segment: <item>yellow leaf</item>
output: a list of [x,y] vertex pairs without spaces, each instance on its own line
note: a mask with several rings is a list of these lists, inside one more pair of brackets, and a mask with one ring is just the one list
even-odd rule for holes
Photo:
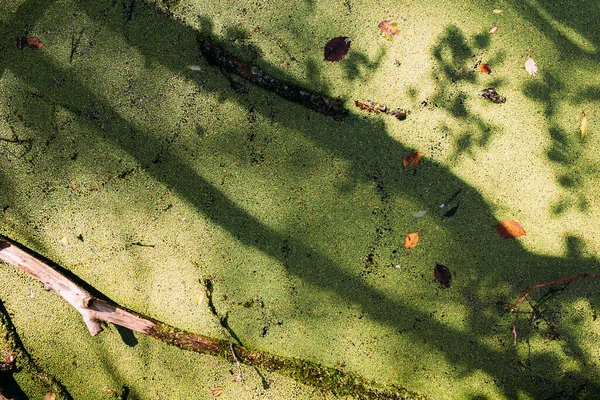
[[493,12],[494,14],[498,14],[502,13],[502,10],[498,9],[494,9]]
[[414,232],[410,233],[405,237],[404,244],[407,249],[410,249],[416,247],[419,241],[420,237],[418,232]]
[[217,397],[222,394],[223,390],[222,388],[216,388],[211,390],[213,397]]
[[583,141],[587,133],[588,129],[588,120],[584,112],[581,124],[581,129],[580,127],[581,132],[580,136],[580,140]]

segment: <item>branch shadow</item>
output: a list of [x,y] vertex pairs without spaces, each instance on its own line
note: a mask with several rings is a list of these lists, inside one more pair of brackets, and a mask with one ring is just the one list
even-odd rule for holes
[[[55,106],[69,110],[94,131],[135,158],[148,174],[167,185],[215,224],[234,235],[242,244],[260,251],[284,265],[287,272],[309,284],[354,304],[373,321],[410,336],[415,342],[432,346],[465,375],[475,371],[483,371],[496,379],[506,397],[515,398],[523,392],[535,396],[559,393],[562,388],[583,382],[587,388],[599,389],[581,373],[572,373],[570,381],[561,378],[540,383],[537,377],[516,379],[510,370],[497,364],[511,359],[511,348],[493,349],[481,341],[490,329],[481,323],[486,320],[496,327],[501,316],[489,312],[495,305],[470,306],[464,329],[448,326],[430,314],[392,296],[342,268],[328,255],[312,248],[311,244],[278,232],[250,214],[217,187],[199,174],[179,155],[157,139],[140,131],[136,125],[126,120],[104,99],[96,95],[70,71],[62,68],[41,53],[34,53],[28,62],[35,62],[44,73],[43,77],[20,65],[23,61],[9,54],[1,64],[2,70],[9,70]],[[383,122],[351,117],[343,122],[329,121],[331,128],[325,132],[314,131],[312,121],[326,118],[292,104],[282,106],[295,108],[296,120],[281,118],[267,103],[253,104],[238,93],[230,91],[226,80],[216,71],[210,69],[208,78],[199,78],[191,72],[183,72],[188,79],[195,81],[207,91],[246,107],[252,107],[258,113],[284,126],[295,129],[322,149],[349,162],[350,166],[345,178],[348,182],[375,183],[383,208],[380,224],[386,219],[386,202],[396,197],[407,198],[424,208],[432,205],[422,197],[422,188],[429,187],[431,199],[444,199],[457,190],[461,190],[461,208],[455,218],[435,220],[440,228],[458,243],[468,239],[470,256],[474,264],[455,267],[459,276],[474,275],[471,286],[457,286],[464,299],[477,299],[490,286],[505,282],[508,276],[519,277],[522,283],[531,283],[575,270],[593,271],[599,266],[593,258],[582,258],[577,251],[570,257],[551,257],[532,254],[516,242],[505,242],[503,246],[490,246],[498,239],[488,226],[495,224],[492,210],[481,194],[442,165],[427,160],[414,174],[402,173],[398,163],[411,149],[387,135]],[[173,41],[184,38],[177,46],[195,46],[197,34],[211,38],[214,34],[209,23],[204,23],[199,32],[145,3],[136,7],[136,16],[130,21],[117,18],[105,18],[107,13],[114,17],[119,4],[109,7],[78,1],[78,7],[127,41],[130,46],[143,54],[150,65],[160,65],[173,70],[181,70],[180,56],[172,54]],[[444,62],[441,48],[433,50],[442,63],[443,79],[473,81],[473,73],[465,68],[472,54],[457,28],[450,28],[446,41],[453,60]],[[475,119],[475,126],[484,126],[463,104],[458,94],[448,104],[447,110],[461,118]],[[49,89],[48,76],[61,76],[67,83],[63,89],[73,91],[71,98],[65,102],[63,94]],[[542,365],[549,371],[560,370],[562,361],[542,355],[532,357],[531,364]],[[544,267],[535,277],[526,276],[521,270],[523,265]],[[457,250],[448,245],[443,256],[451,263],[459,258],[454,254]],[[103,111],[102,121],[89,113],[90,105]],[[281,70],[277,78],[294,81]],[[99,127],[103,120],[112,122],[109,129]],[[137,137],[134,141],[123,139],[124,133]],[[12,32],[19,23],[12,23],[5,32]],[[25,3],[24,9],[36,8],[31,1]],[[383,262],[376,259],[374,268],[383,268]],[[162,33],[158,35],[149,33],[149,26]],[[377,230],[384,231],[381,226],[372,226],[374,237]],[[485,128],[481,145],[487,143]],[[437,289],[436,295],[443,296],[445,292]],[[448,87],[441,87],[441,92],[446,93]],[[237,49],[239,54],[249,50]],[[161,163],[153,162],[159,156]],[[503,272],[496,271],[502,265]]]

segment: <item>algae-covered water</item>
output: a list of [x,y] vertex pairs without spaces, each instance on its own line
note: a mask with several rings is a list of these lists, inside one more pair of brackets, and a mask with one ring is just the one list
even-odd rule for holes
[[[493,399],[594,398],[600,389],[597,309],[599,281],[588,279],[534,290],[519,319],[517,356],[513,346],[514,303],[525,287],[581,272],[598,273],[598,170],[600,122],[600,3],[592,1],[375,2],[352,0],[163,1],[25,1],[1,2],[0,89],[0,232],[48,257],[120,305],[183,329],[222,338],[222,329],[208,308],[202,281],[213,280],[215,307],[244,346],[334,367],[383,384],[393,384],[435,399]],[[228,361],[178,350],[152,339],[108,326],[98,337],[90,337],[77,312],[39,283],[3,263],[0,267],[0,296],[24,344],[41,368],[61,381],[75,399],[149,399],[211,399],[219,387],[222,399],[301,399],[334,398],[330,388],[311,387],[273,373],[243,367],[244,382],[234,382],[237,367]],[[343,100],[350,113],[341,121],[319,114],[211,66],[199,52],[198,38],[207,38],[278,79]],[[323,61],[324,43],[338,35],[351,38],[348,56],[336,64]],[[353,101],[373,101],[412,111],[405,121],[360,110]],[[24,370],[13,377],[29,398],[41,398],[47,389]],[[518,221],[528,234],[516,239],[501,239],[494,226],[506,219]],[[444,264],[452,273],[450,288],[443,288],[433,275],[436,264]],[[397,21],[399,35],[387,41],[377,27],[382,20]],[[14,36],[38,37],[45,47],[17,49]],[[493,86],[507,101],[498,105],[479,96],[480,90]],[[414,150],[425,153],[420,166],[403,168],[402,159]],[[410,251],[403,246],[409,232],[420,232],[420,243]],[[527,74],[524,64],[530,56],[538,64],[538,75]],[[584,141],[580,140],[582,116],[590,121]],[[489,75],[477,70],[482,62],[492,68]]]

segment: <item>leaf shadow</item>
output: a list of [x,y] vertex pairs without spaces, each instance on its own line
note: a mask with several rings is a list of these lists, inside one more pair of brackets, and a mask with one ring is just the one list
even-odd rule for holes
[[[372,320],[395,331],[405,332],[414,342],[438,351],[446,361],[455,365],[461,377],[481,370],[498,380],[498,385],[506,396],[515,397],[524,392],[534,395],[540,393],[539,381],[527,380],[517,381],[498,363],[511,358],[506,349],[494,349],[482,342],[490,327],[481,321],[488,321],[490,325],[498,324],[499,317],[487,317],[492,305],[484,303],[470,307],[463,328],[449,326],[433,315],[389,294],[385,291],[346,271],[329,255],[313,248],[312,243],[283,234],[252,215],[190,166],[179,154],[119,115],[106,100],[96,95],[75,75],[42,55],[36,55],[33,60],[51,76],[64,76],[75,88],[72,99],[67,101],[49,89],[45,78],[25,68],[19,69],[19,60],[9,58],[1,67],[13,72],[56,105],[71,110],[96,134],[134,157],[149,175],[172,188],[182,198],[213,223],[233,235],[242,244],[270,256],[285,266],[286,272],[325,292],[333,294],[359,308]],[[495,279],[505,279],[494,269],[501,264],[512,274],[525,278],[519,268],[524,264],[542,265],[547,269],[535,278],[549,277],[560,271],[569,271],[574,268],[597,269],[597,262],[592,258],[579,259],[576,266],[569,265],[570,259],[532,254],[515,241],[490,252],[490,244],[497,238],[486,230],[494,220],[490,206],[480,193],[442,165],[432,162],[424,163],[421,169],[413,174],[402,174],[397,162],[411,149],[389,137],[383,123],[351,117],[343,123],[331,121],[293,104],[281,106],[293,108],[297,118],[290,121],[272,110],[272,104],[253,104],[257,113],[272,119],[283,126],[292,127],[319,147],[349,163],[346,180],[370,184],[379,191],[381,203],[397,197],[405,197],[420,205],[430,206],[422,196],[421,187],[430,187],[432,199],[446,198],[448,189],[464,188],[463,208],[474,214],[486,216],[475,222],[462,213],[450,222],[443,220],[434,221],[452,238],[473,239],[469,250],[474,261],[473,265],[457,267],[459,274],[476,274],[471,286],[460,286],[456,289],[468,301],[477,301],[480,292],[496,284]],[[188,45],[194,41],[197,31],[169,17],[159,14],[149,5],[141,5],[142,19],[133,19],[132,23],[161,25],[168,34],[148,46],[145,38],[128,34],[116,19],[107,22],[116,35],[124,36],[130,46],[143,53],[148,61],[175,70],[180,69],[179,58],[165,51],[172,38],[184,37]],[[466,68],[472,52],[457,28],[449,28],[446,40],[433,51],[439,54],[442,74],[451,81],[475,82],[475,78]],[[196,82],[210,92],[246,107],[250,104],[248,100],[228,90],[218,72],[209,71],[210,82],[186,72],[186,77]],[[96,104],[113,124],[109,130],[99,128],[100,121],[89,116],[85,111],[90,104]],[[469,120],[470,115],[467,108],[454,100],[449,103],[448,111],[462,113],[461,118]],[[80,1],[79,6],[94,18],[97,14],[96,6]],[[332,127],[326,132],[315,131],[313,121],[326,121]],[[546,368],[558,370],[561,366],[560,360],[548,359]],[[200,35],[210,36],[214,34],[205,20]],[[485,256],[485,273],[473,272]],[[449,246],[444,256],[451,261],[457,257]],[[134,134],[138,139],[134,142],[123,139],[123,134]],[[475,127],[480,130],[486,125],[475,117]],[[152,164],[158,152],[162,155],[160,165]],[[285,246],[294,257],[286,257],[281,250]],[[449,51],[451,59],[444,58],[444,51]],[[443,86],[438,89],[444,93],[450,89]],[[285,79],[286,73],[281,71],[278,77]],[[370,225],[374,232],[382,227]],[[473,143],[465,143],[465,149],[472,147]],[[436,297],[446,292],[437,290]],[[489,138],[480,141],[485,145]]]

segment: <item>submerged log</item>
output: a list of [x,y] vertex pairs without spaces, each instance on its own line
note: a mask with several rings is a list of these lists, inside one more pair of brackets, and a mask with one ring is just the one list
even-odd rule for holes
[[279,80],[265,73],[262,69],[255,65],[245,62],[230,54],[223,48],[209,39],[199,40],[200,44],[200,50],[210,65],[219,67],[223,72],[237,75],[247,80],[252,83],[276,94],[286,99],[310,108],[319,113],[339,120],[343,118],[348,112],[342,100],[330,97],[322,94],[316,93],[296,85]]

